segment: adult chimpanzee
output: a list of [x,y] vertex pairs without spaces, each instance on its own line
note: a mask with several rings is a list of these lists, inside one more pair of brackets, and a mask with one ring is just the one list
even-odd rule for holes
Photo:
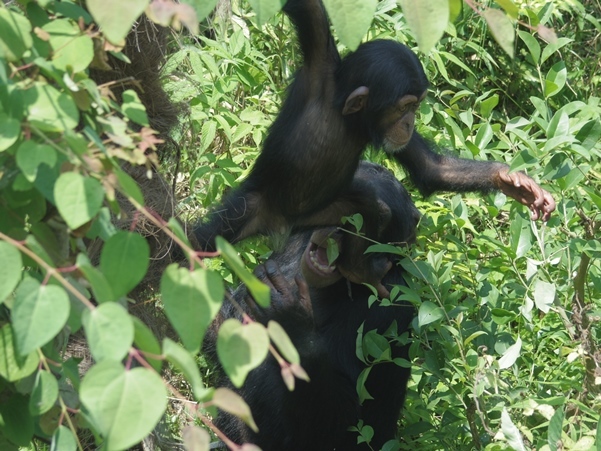
[[[531,208],[533,220],[542,217],[545,221],[555,208],[554,198],[523,172],[509,173],[508,165],[496,162],[479,162],[435,154],[414,128],[415,114],[427,91],[428,81],[416,55],[402,44],[388,40],[378,40],[364,44],[341,60],[330,31],[326,14],[320,0],[289,0],[283,9],[297,28],[304,61],[288,91],[287,97],[265,141],[263,149],[249,175],[236,190],[227,196],[208,221],[194,229],[200,246],[207,250],[214,249],[214,239],[218,234],[233,242],[257,233],[280,233],[292,227],[338,225],[341,216],[360,213],[364,216],[364,233],[370,237],[376,236],[381,225],[376,205],[365,204],[362,194],[349,189],[362,152],[369,143],[384,150],[407,169],[410,178],[425,196],[437,190],[482,191],[499,189]],[[339,270],[353,282],[369,281],[384,294],[380,281],[390,267],[374,259],[359,259],[366,247],[357,243],[348,247],[347,260],[339,262]]]
[[[411,305],[399,303],[387,308],[379,305],[368,306],[369,290],[363,285],[350,284],[335,268],[329,265],[322,242],[331,233],[331,228],[293,235],[283,250],[256,269],[257,276],[271,287],[272,299],[271,306],[263,310],[255,304],[242,286],[235,294],[235,298],[252,317],[265,324],[272,319],[280,323],[290,336],[301,356],[301,364],[310,377],[310,382],[296,381],[296,389],[291,392],[286,389],[281,377],[280,366],[272,356],[250,373],[240,393],[249,405],[259,429],[258,435],[235,417],[220,412],[215,424],[231,439],[238,443],[255,443],[265,451],[350,450],[364,448],[357,445],[357,433],[349,432],[348,428],[356,425],[359,418],[374,428],[375,434],[371,443],[372,449],[380,449],[383,443],[395,437],[398,417],[403,403],[410,370],[391,363],[379,363],[372,368],[365,387],[373,398],[360,405],[356,388],[357,378],[366,365],[357,358],[355,347],[357,331],[364,321],[364,333],[375,329],[382,335],[395,322],[398,335],[408,330],[415,313]],[[390,212],[377,238],[384,242],[413,242],[419,214],[405,190],[389,171],[375,164],[362,162],[352,183],[354,189],[369,184],[373,190],[365,196]],[[226,302],[207,338],[205,348],[213,359],[217,326],[227,318],[240,315],[232,305]],[[383,283],[393,285],[404,284],[402,268],[395,264],[383,279]],[[392,358],[408,358],[408,347],[391,343]],[[341,255],[349,250],[340,246]],[[302,273],[305,281],[297,277]]]

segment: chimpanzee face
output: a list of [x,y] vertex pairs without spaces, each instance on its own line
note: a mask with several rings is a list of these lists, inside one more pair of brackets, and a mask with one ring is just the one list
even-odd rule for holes
[[413,95],[406,95],[402,97],[384,113],[380,121],[381,128],[383,131],[383,147],[386,152],[393,153],[401,151],[407,144],[410,140],[414,129],[416,112],[421,102],[425,99],[427,92],[424,92],[419,98]]

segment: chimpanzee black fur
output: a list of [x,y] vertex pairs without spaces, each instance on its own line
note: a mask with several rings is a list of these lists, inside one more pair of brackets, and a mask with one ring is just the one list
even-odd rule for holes
[[[374,238],[382,227],[378,205],[365,203],[361,192],[353,191],[351,182],[364,148],[369,144],[382,148],[407,169],[411,179],[422,193],[426,195],[438,190],[466,191],[499,189],[530,207],[534,217],[546,219],[555,207],[552,197],[524,173],[509,174],[507,165],[496,162],[480,162],[436,154],[414,129],[415,114],[427,91],[428,81],[416,55],[404,45],[390,40],[377,40],[365,43],[341,60],[330,31],[327,16],[320,0],[289,0],[283,9],[296,27],[305,62],[296,75],[279,114],[269,131],[263,149],[249,175],[214,211],[207,222],[198,225],[195,230],[196,239],[203,250],[214,250],[214,238],[220,235],[233,242],[258,233],[280,233],[295,227],[313,227],[340,224],[340,217],[360,212],[364,218],[364,234]],[[389,268],[380,261],[362,258],[366,245],[357,241],[348,247],[347,261],[338,261],[338,267],[351,282],[371,282],[382,295],[380,280]]]
[[[273,319],[283,326],[299,351],[302,365],[312,380],[308,383],[297,379],[295,391],[289,392],[282,381],[279,365],[271,355],[261,366],[250,373],[242,389],[238,390],[250,406],[259,430],[257,435],[236,417],[221,413],[215,424],[237,443],[253,442],[265,451],[276,450],[341,450],[368,449],[357,445],[357,433],[347,431],[361,419],[376,432],[370,446],[376,449],[395,436],[410,370],[391,363],[381,363],[372,368],[366,387],[373,398],[360,405],[356,388],[357,378],[365,366],[356,356],[355,345],[358,328],[364,323],[364,333],[374,329],[383,334],[395,321],[398,335],[407,331],[414,316],[413,307],[406,303],[384,308],[376,303],[370,308],[367,301],[372,292],[364,286],[350,283],[341,277],[329,285],[319,288],[311,285],[321,278],[326,280],[329,276],[311,268],[304,270],[309,287],[310,301],[302,300],[294,280],[306,265],[307,249],[311,248],[311,231],[292,236],[283,250],[256,269],[257,276],[272,288],[272,302],[269,308],[261,309],[252,301],[243,285],[235,292],[235,299],[253,317],[264,324]],[[373,189],[371,202],[381,201],[389,207],[391,215],[388,225],[377,237],[383,242],[412,243],[419,214],[406,191],[388,170],[371,163],[361,162],[353,183],[362,183],[369,180]],[[206,353],[216,360],[215,345],[217,328],[226,318],[239,317],[239,313],[227,300],[205,342]],[[393,285],[404,284],[404,271],[396,263],[383,279],[388,289]],[[408,347],[391,344],[393,358],[408,358]],[[340,253],[348,251],[341,245]],[[224,376],[223,383],[229,384]]]

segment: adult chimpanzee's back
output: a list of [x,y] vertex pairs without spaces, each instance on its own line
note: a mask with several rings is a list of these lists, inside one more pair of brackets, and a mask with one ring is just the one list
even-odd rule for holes
[[[356,356],[357,331],[362,324],[365,333],[374,329],[383,334],[395,322],[398,336],[408,330],[414,315],[414,308],[406,303],[384,308],[377,303],[369,307],[368,300],[372,292],[364,286],[351,283],[333,268],[329,268],[323,238],[338,233],[328,228],[293,236],[282,251],[274,255],[256,270],[257,276],[271,287],[272,303],[268,309],[258,308],[243,286],[235,294],[235,299],[256,320],[266,324],[270,320],[275,320],[283,326],[299,351],[302,365],[310,377],[309,383],[297,379],[295,391],[288,391],[282,379],[280,366],[271,354],[261,366],[250,373],[243,387],[238,390],[250,407],[260,432],[256,434],[238,419],[221,413],[215,424],[237,443],[252,442],[265,450],[341,450],[368,449],[363,445],[357,445],[357,433],[347,431],[361,420],[375,429],[371,447],[378,450],[387,440],[394,439],[410,370],[391,363],[379,363],[373,367],[365,385],[373,399],[360,404],[356,386],[359,375],[367,366]],[[384,242],[411,243],[419,215],[406,191],[387,169],[362,161],[353,182],[358,187],[368,183],[373,189],[366,194],[371,202],[380,202],[391,213],[377,238]],[[214,351],[217,327],[224,319],[240,315],[232,305],[226,302],[205,344],[208,354],[216,359]],[[384,279],[387,288],[404,283],[404,274],[400,266],[395,263]],[[408,358],[408,347],[391,341],[392,358]],[[302,273],[307,283],[294,283],[295,278]],[[345,241],[340,241],[340,253],[346,253]]]

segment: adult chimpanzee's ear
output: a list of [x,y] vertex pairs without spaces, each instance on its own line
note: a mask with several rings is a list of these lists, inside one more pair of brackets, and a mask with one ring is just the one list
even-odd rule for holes
[[377,199],[378,211],[379,216],[378,233],[379,236],[389,225],[392,218],[392,213],[391,209],[388,204],[386,204],[382,199]]
[[367,104],[368,96],[369,92],[369,88],[362,86],[353,91],[346,100],[342,113],[343,115],[347,115],[355,113],[359,111],[364,108]]

